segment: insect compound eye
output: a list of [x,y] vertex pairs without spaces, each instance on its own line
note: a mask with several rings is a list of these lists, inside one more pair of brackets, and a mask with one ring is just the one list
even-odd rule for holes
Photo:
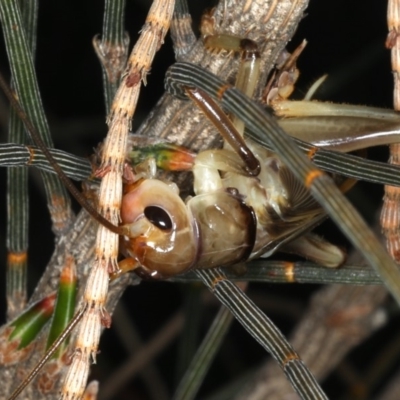
[[144,214],[149,221],[155,226],[160,229],[164,231],[171,230],[172,228],[172,222],[171,218],[167,212],[163,209],[161,207],[155,206],[149,206],[144,209]]

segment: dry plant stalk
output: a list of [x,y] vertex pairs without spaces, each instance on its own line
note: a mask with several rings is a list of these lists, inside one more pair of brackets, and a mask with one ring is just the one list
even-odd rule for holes
[[[131,121],[135,110],[140,89],[141,82],[146,83],[146,77],[155,54],[161,45],[168,30],[174,9],[174,1],[155,0],[151,7],[140,37],[129,58],[127,68],[113,102],[108,120],[109,130],[103,150],[100,169],[96,172],[98,176],[102,176],[102,181],[100,185],[98,211],[115,225],[119,224],[119,212],[122,195],[122,177],[128,133],[131,126]],[[117,271],[118,241],[118,235],[100,225],[96,235],[95,258],[87,282],[82,306],[85,310],[80,326],[71,365],[66,376],[62,390],[62,399],[78,399],[82,397],[86,385],[91,360],[95,361],[102,327],[110,327],[110,316],[105,308],[108,289],[109,273]]]

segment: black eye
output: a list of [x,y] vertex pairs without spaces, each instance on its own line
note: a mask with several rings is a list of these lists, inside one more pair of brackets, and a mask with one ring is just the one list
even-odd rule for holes
[[155,206],[149,206],[144,209],[144,214],[149,221],[154,225],[160,229],[163,230],[171,230],[172,228],[172,222],[170,217],[166,211],[159,207]]

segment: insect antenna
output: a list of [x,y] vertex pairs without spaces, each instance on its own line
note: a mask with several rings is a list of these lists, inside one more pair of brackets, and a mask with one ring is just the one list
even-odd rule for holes
[[[117,234],[123,234],[126,232],[123,229],[113,224],[101,215],[85,198],[82,194],[75,186],[67,176],[52,155],[40,136],[37,130],[32,123],[13,92],[9,87],[1,73],[0,74],[0,86],[11,105],[19,117],[23,122],[32,139],[46,157],[50,165],[54,170],[75,199],[94,219],[111,231]],[[35,367],[10,396],[8,400],[15,400],[25,388],[36,376],[47,362],[53,355],[81,320],[86,310],[83,307],[72,319],[65,329],[54,342]]]
[[0,74],[0,86],[10,103],[21,120],[23,121],[26,128],[35,143],[43,153],[51,166],[60,178],[63,183],[67,188],[78,203],[97,221],[111,231],[120,235],[125,233],[125,231],[119,227],[113,224],[105,218],[89,203],[78,189],[74,185],[61,168],[41,138],[37,130],[32,123],[13,92],[9,87],[1,73]]

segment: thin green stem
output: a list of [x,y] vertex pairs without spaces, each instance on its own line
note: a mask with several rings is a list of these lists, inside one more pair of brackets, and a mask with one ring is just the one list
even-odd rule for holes
[[[7,316],[8,320],[12,319],[22,311],[27,301],[27,261],[28,239],[29,210],[28,191],[28,171],[27,167],[20,167],[18,168],[8,168],[7,173],[7,253],[6,291],[7,305]],[[10,112],[9,135],[9,140],[18,143],[24,143],[26,139],[24,128],[20,121],[14,112]]]
[[[54,174],[55,172],[48,160],[41,150],[35,146],[30,146],[11,143],[0,144],[0,167],[6,167],[12,170],[22,166],[35,167]],[[89,160],[68,153],[61,150],[51,149],[50,152],[55,160],[60,166],[66,175],[70,178],[78,181],[89,180],[92,173],[92,168]]]
[[189,400],[194,399],[216,354],[220,347],[229,329],[234,318],[230,311],[226,307],[222,306],[209,329],[206,336],[197,351],[173,397],[174,400]]
[[[52,143],[49,129],[43,108],[36,79],[32,54],[29,48],[24,29],[19,7],[16,0],[0,0],[0,14],[4,38],[9,59],[12,76],[18,96],[23,108],[42,137],[47,147],[52,147]],[[53,229],[56,234],[62,233],[70,226],[72,219],[72,214],[69,198],[64,187],[57,177],[46,173],[42,173],[46,190],[49,208],[53,224]]]
[[[28,239],[29,212],[28,189],[28,171],[26,167],[7,169],[7,250],[8,254],[7,259],[6,284],[7,318],[11,320],[23,310],[27,300],[27,261]],[[37,0],[20,1],[24,26],[28,45],[34,56],[36,43],[37,13],[38,4]],[[14,110],[10,110],[10,117],[8,135],[8,141],[22,144],[26,142],[26,136],[23,124],[17,116]]]
[[[345,265],[338,268],[326,268],[316,264],[306,261],[294,262],[288,262],[265,259],[251,260],[245,264],[246,268],[245,273],[239,274],[234,269],[226,268],[224,271],[230,281],[242,281],[286,284],[293,283],[326,284],[371,285],[382,285],[382,280],[372,268],[353,265]],[[195,282],[200,280],[195,273],[192,271],[185,274],[169,279],[169,281],[178,282]]]
[[200,270],[196,270],[196,274],[201,278],[203,282],[208,288],[218,299],[223,304],[229,309],[237,320],[247,331],[278,363],[286,375],[293,388],[303,400],[309,399],[321,400],[327,398],[318,383],[280,331],[273,323],[237,286],[227,279],[225,275],[219,267],[214,269]]

